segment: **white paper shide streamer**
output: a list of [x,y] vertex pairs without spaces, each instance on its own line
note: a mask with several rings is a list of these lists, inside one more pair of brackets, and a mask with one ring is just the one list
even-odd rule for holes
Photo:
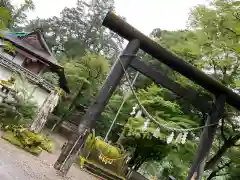
[[134,104],[136,105],[134,106],[131,113],[129,114],[132,116],[136,114],[136,111],[138,107],[138,104]]
[[167,144],[170,144],[172,141],[174,137],[174,132],[172,132],[167,138]]
[[150,120],[151,119],[147,119],[144,123],[143,130],[145,131],[147,128],[149,124]]
[[154,131],[153,135],[156,139],[157,138],[159,137],[160,129],[159,127]]

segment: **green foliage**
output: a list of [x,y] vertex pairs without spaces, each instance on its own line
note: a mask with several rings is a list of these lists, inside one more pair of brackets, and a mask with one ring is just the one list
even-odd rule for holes
[[1,1],[0,2],[0,7],[5,9],[9,16],[7,23],[5,24],[7,28],[12,29],[12,28],[17,29],[19,29],[23,24],[27,22],[27,17],[26,13],[32,10],[34,10],[35,7],[32,0],[25,0],[24,3],[20,4],[20,6],[18,7],[14,6],[10,0],[3,0]]
[[42,150],[44,150],[50,153],[51,153],[53,149],[53,145],[51,140],[50,139],[39,134],[35,134],[31,132],[22,126],[10,125],[6,125],[8,126],[3,126],[4,134],[3,133],[3,138],[24,149],[32,153],[37,152],[36,156],[37,155],[40,155],[37,153],[41,153]]
[[84,157],[80,156],[80,166],[82,169],[86,160]]
[[20,135],[16,132],[14,133],[10,131],[6,131],[5,133],[4,131],[2,138],[19,147],[24,149],[25,150],[33,154],[38,156],[39,155],[41,154],[42,150],[43,149],[35,144],[37,144],[39,143],[37,139],[35,141],[35,139],[33,140],[32,138],[28,138],[25,140],[21,139],[24,137],[18,136]]
[[43,74],[42,77],[48,81],[48,82],[57,87],[59,83],[59,76],[55,73],[51,72],[47,72]]
[[95,131],[93,131],[93,132],[89,134],[85,142],[84,146],[84,150],[87,151],[91,151],[91,150],[94,145],[96,137],[95,136]]
[[59,105],[55,113],[56,115],[61,116],[72,117],[72,116],[82,112],[85,109],[80,109],[77,107],[81,106],[85,107],[89,104],[98,90],[109,69],[109,65],[107,60],[102,56],[95,54],[91,53],[87,53],[86,55],[80,58],[71,60],[65,58],[64,65],[66,76],[71,92],[67,99],[63,100]]
[[[238,93],[239,89],[239,51],[239,18],[239,4],[237,1],[227,0],[212,0],[211,7],[207,5],[200,5],[192,9],[189,19],[189,30],[169,31],[155,29],[151,35],[158,42],[166,48],[170,50],[174,53],[202,70],[225,85],[232,88]],[[216,177],[227,179],[237,166],[238,162],[231,163],[227,166],[224,166],[231,155],[235,154],[230,150],[235,149],[236,140],[239,139],[239,124],[236,118],[240,114],[233,108],[226,106],[226,111],[222,131],[217,133],[218,137],[214,143],[214,147],[211,153],[210,159],[207,163],[207,168],[211,161],[211,165],[209,176],[212,179]],[[188,141],[192,146],[182,147],[175,152],[174,149],[168,152],[166,158],[161,161],[162,174],[158,176],[162,179],[170,174],[174,175],[178,179],[185,179],[189,166],[190,159],[188,157],[192,157],[195,151],[196,145],[193,141]],[[158,113],[160,108],[156,110],[155,119],[174,127],[185,127],[194,126],[194,118],[190,112],[198,113],[190,106],[186,105],[186,102],[180,101],[175,97],[163,95],[165,100],[174,99],[180,103],[182,107],[185,107],[184,111],[187,115],[182,122],[178,124],[179,115],[175,115],[174,119],[170,116],[165,116],[163,112]],[[173,72],[160,64],[163,68],[164,73],[169,75],[173,79],[177,81],[184,86],[188,86],[206,94],[203,89],[178,74]],[[130,119],[133,125],[140,128],[144,120],[140,118],[136,119]],[[149,111],[155,103],[162,102],[161,98],[156,98],[156,101],[147,99],[146,102],[150,104]],[[136,133],[139,138],[142,138],[142,131],[134,129],[133,134],[131,130],[131,136]],[[233,173],[231,178],[237,179],[237,175]],[[166,112],[172,113],[171,108],[167,108]],[[145,133],[152,130],[151,124]],[[162,135],[158,135],[162,138],[165,130],[161,130]],[[152,59],[148,58],[151,64]],[[149,97],[146,93],[144,97]],[[185,150],[189,150],[186,154]],[[159,120],[158,116],[162,117]],[[137,86],[142,87],[141,84]],[[175,123],[170,122],[174,120]],[[188,154],[187,157],[183,155]]]
[[[2,6],[0,6],[0,30],[2,31],[6,31],[8,30],[8,26],[10,25],[12,20],[8,10]],[[1,43],[5,45],[4,47],[7,51],[14,52],[15,50],[15,49],[10,42],[2,40],[2,42]],[[3,40],[3,37],[4,35],[0,33],[1,40],[2,38]]]
[[53,151],[53,141],[48,137],[42,136],[42,141],[41,148],[46,151],[50,153],[54,152]]
[[101,23],[106,13],[110,10],[114,10],[114,1],[112,0],[107,1],[101,0],[91,1],[87,2],[84,0],[77,0],[76,7],[63,9],[60,17],[51,17],[47,19],[39,19],[31,20],[27,26],[23,28],[28,31],[37,28],[39,28],[40,24],[44,31],[47,38],[48,43],[53,50],[58,54],[67,56],[67,58],[71,58],[75,59],[84,56],[89,51],[93,53],[101,54],[110,59],[117,56],[118,53],[121,48],[123,41],[123,39],[112,32],[109,32]]
[[[102,118],[98,121],[96,123],[96,133],[101,136],[104,137],[106,134],[121,104],[123,100],[123,94],[117,93],[115,93],[110,100],[106,107],[104,113],[103,111]],[[125,103],[117,119],[118,126],[115,126],[110,135],[112,141],[116,141],[118,135],[116,134],[121,132],[121,127],[122,126],[127,122],[129,115],[132,110],[133,103],[133,99],[129,98]],[[120,125],[120,129],[119,127]]]
[[0,7],[0,28],[1,30],[5,30],[9,23],[10,23],[11,19],[11,16],[10,18],[8,10],[3,7]]
[[[71,95],[62,101],[55,112],[57,116],[67,118],[71,115],[78,115],[78,119],[96,94],[109,69],[107,58],[114,60],[121,46],[122,39],[112,32],[108,32],[101,24],[103,17],[109,9],[114,9],[114,2],[98,0],[87,3],[83,0],[79,0],[77,6],[73,8],[65,8],[62,12],[60,17],[54,17],[47,19],[40,19],[32,20],[24,29],[32,30],[41,24],[47,38],[48,44],[54,49],[65,69],[70,88],[72,91]],[[131,95],[124,106],[117,120],[119,126],[115,126],[111,135],[111,140],[116,141],[118,134],[124,126],[122,142],[132,155],[130,165],[140,167],[143,163],[147,164],[152,163],[161,170],[158,174],[159,179],[163,179],[172,173],[178,180],[185,179],[196,149],[197,142],[191,133],[190,140],[180,147],[179,144],[166,145],[166,137],[170,133],[162,128],[158,134],[157,138],[152,136],[159,124],[163,124],[169,127],[180,128],[196,127],[205,123],[195,114],[201,114],[186,102],[164,89],[153,85],[151,80],[141,76],[136,84],[137,93],[143,104],[156,121],[150,123],[146,130],[142,130],[145,118],[129,118],[129,114],[136,102]],[[239,2],[232,0],[213,0],[210,5],[200,5],[192,9],[189,18],[189,30],[170,31],[155,29],[150,36],[157,42],[174,53],[219,81],[239,93],[239,60],[240,48],[239,43],[240,39]],[[227,106],[222,131],[217,133],[218,137],[214,142],[214,147],[211,153],[210,160],[216,157],[217,160],[209,170],[211,174],[217,170],[216,177],[228,173],[225,177],[235,179],[240,175],[233,169],[239,167],[240,161],[236,158],[230,158],[235,160],[228,166],[221,168],[230,157],[238,157],[235,145],[238,143],[239,131],[238,112],[232,107]],[[107,106],[102,118],[97,123],[97,133],[104,137],[123,99],[120,89],[114,95]],[[202,88],[160,63],[155,61],[148,55],[141,54],[147,62],[160,69],[160,71],[187,88],[190,87],[207,94]],[[11,9],[9,18],[16,28],[19,21],[11,15],[16,14],[16,10],[9,1],[4,1],[2,6]],[[5,18],[3,28],[9,21]],[[19,12],[25,13],[26,7]],[[24,20],[23,16],[18,16],[20,20]],[[31,0],[27,4],[30,8]],[[6,115],[3,117],[16,117]],[[200,136],[197,131],[195,136]],[[220,156],[217,152],[223,152]],[[87,7],[88,11],[83,11]]]
[[24,76],[20,75],[21,76],[16,76],[16,81],[17,81],[14,89],[15,89],[17,93],[12,93],[12,94],[11,98],[5,98],[5,100],[1,103],[0,104],[0,113],[1,123],[6,125],[7,124],[21,124],[28,125],[33,119],[36,115],[37,111],[37,105],[32,99],[33,95],[31,94],[34,92],[29,92],[28,83]]
[[[153,134],[159,126],[159,124],[174,128],[185,129],[199,126],[199,120],[197,116],[191,115],[184,115],[179,105],[174,102],[164,100],[163,96],[166,91],[160,88],[155,85],[152,85],[146,89],[142,89],[138,91],[138,97],[140,98],[141,102],[150,114],[152,114],[157,121],[157,122],[151,121],[146,130],[143,130],[144,123],[146,119],[142,117],[134,118],[129,118],[128,123],[125,125],[128,129],[128,135],[132,136],[132,135],[136,134],[136,137],[141,137],[151,139]],[[161,133],[158,134],[161,139],[166,139],[170,132],[165,130],[166,129],[161,129]]]

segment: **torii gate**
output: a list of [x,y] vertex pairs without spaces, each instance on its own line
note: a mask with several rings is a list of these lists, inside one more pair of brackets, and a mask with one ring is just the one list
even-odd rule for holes
[[[208,126],[202,133],[197,154],[188,175],[187,180],[191,180],[193,178],[197,180],[201,179],[201,172],[205,165],[205,161],[210,151],[215,134],[217,129],[217,125],[223,113],[225,102],[240,110],[240,96],[231,90],[204,73],[187,62],[176,56],[162,47],[157,43],[152,40],[111,12],[108,12],[102,24],[119,35],[129,41],[128,45],[123,52],[121,57],[115,63],[112,67],[98,95],[95,100],[88,109],[79,126],[79,133],[74,135],[69,141],[66,147],[59,157],[54,167],[58,170],[62,168],[66,173],[72,164],[71,157],[78,152],[84,141],[82,137],[85,132],[93,127],[96,120],[100,119],[101,114],[124,74],[123,66],[126,70],[129,66],[152,79],[156,83],[170,90],[179,96],[189,101],[194,106],[204,113],[209,113],[209,118],[206,123],[206,125],[213,124],[217,124],[214,126]],[[139,49],[143,49],[142,50],[181,74],[198,84],[213,94],[215,97],[213,104],[209,103],[209,98],[200,95],[199,93],[192,89],[186,89],[163,74],[159,72],[153,67],[144,63],[136,55]],[[67,165],[60,166],[63,162]]]

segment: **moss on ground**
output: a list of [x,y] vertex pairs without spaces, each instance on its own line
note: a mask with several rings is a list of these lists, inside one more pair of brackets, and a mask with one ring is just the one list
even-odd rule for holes
[[7,131],[3,133],[2,138],[6,140],[12,144],[21,148],[34,155],[39,156],[41,153],[43,149],[40,147],[39,146],[35,147],[30,147],[32,148],[23,145],[19,139],[15,136],[13,132],[9,131]]

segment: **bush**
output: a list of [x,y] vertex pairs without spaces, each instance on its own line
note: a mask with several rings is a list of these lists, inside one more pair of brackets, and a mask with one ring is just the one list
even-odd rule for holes
[[15,145],[29,152],[34,155],[38,155],[37,156],[41,154],[42,150],[42,148],[37,146],[38,147],[32,147],[24,146],[20,140],[19,141],[18,137],[16,137],[14,133],[10,131],[7,131],[3,133],[2,138],[8,141],[14,145]]
[[52,142],[49,138],[41,136],[40,134],[36,134],[31,132],[25,128],[21,127],[23,126],[10,125],[9,126],[5,126],[3,127],[4,133],[2,137],[2,138],[7,140],[11,142],[11,143],[20,147],[24,149],[29,152],[34,153],[32,154],[38,155],[44,150],[51,153],[52,151],[53,146]]
[[50,153],[54,152],[53,151],[53,143],[51,139],[48,138],[50,137],[44,137],[41,145],[42,149]]
[[16,77],[17,81],[16,81],[14,90],[17,92],[13,93],[10,93],[10,95],[5,97],[5,95],[3,100],[0,104],[0,123],[5,125],[10,124],[15,124],[17,125],[22,124],[27,125],[31,123],[31,122],[36,116],[37,111],[38,107],[37,103],[33,100],[33,94],[34,90],[29,92],[30,88],[34,89],[38,86],[31,87],[28,81],[25,77],[24,75],[18,74],[20,75],[16,75]]
[[54,86],[58,86],[59,81],[59,77],[57,73],[47,72],[46,72],[41,76],[50,83],[54,85]]

